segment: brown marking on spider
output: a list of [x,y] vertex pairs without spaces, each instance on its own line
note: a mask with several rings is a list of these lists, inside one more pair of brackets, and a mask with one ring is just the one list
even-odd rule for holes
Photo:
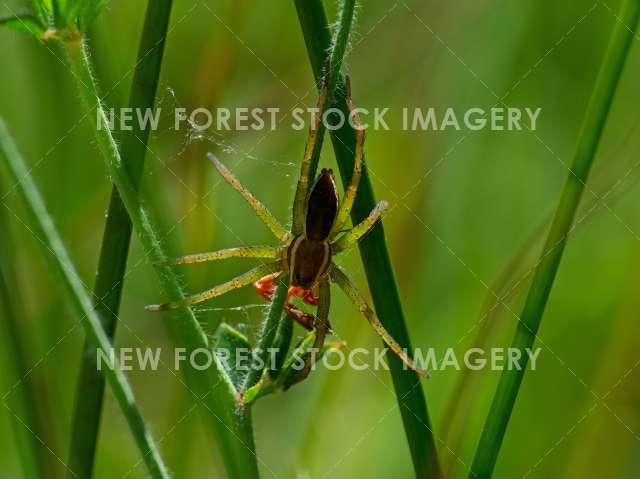
[[[364,132],[352,103],[349,78],[345,83],[346,103],[355,128],[355,142],[354,165],[351,181],[340,201],[332,171],[324,168],[310,186],[312,156],[317,142],[321,119],[326,107],[328,79],[326,74],[318,101],[318,108],[309,132],[294,199],[292,232],[287,231],[260,201],[238,181],[214,155],[209,152],[208,157],[225,180],[241,194],[262,221],[283,244],[279,247],[259,246],[232,248],[212,252],[190,255],[165,261],[159,264],[188,264],[237,257],[265,258],[271,260],[227,282],[195,295],[174,302],[146,306],[149,311],[168,310],[199,303],[253,283],[258,293],[268,300],[272,299],[276,281],[288,273],[290,284],[285,309],[296,321],[315,333],[313,348],[317,350],[323,345],[325,336],[330,332],[328,321],[330,298],[330,282],[337,284],[365,317],[384,341],[406,365],[424,377],[429,376],[426,371],[421,370],[386,330],[360,292],[344,272],[332,261],[333,256],[354,245],[373,227],[388,206],[387,201],[381,201],[364,220],[347,231],[343,231],[354,203],[362,172]],[[306,303],[319,306],[316,316],[303,312],[290,303],[292,296],[298,296]]]

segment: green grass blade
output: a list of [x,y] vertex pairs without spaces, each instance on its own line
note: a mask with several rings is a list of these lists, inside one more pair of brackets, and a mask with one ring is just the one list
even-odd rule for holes
[[[404,368],[402,363],[394,354],[388,354],[388,359],[394,386],[416,474],[418,478],[441,477],[441,472],[425,399],[418,374]],[[360,251],[377,314],[385,327],[402,346],[412,350],[406,326],[398,289],[386,244],[383,227],[380,221],[359,244]],[[296,8],[316,81],[321,78],[323,65],[331,40],[326,16],[322,3],[318,0],[295,0]],[[354,161],[355,137],[353,130],[346,121],[344,127],[333,132],[331,137],[343,183],[349,184]],[[358,194],[352,212],[352,219],[355,224],[365,218],[377,203],[365,164]],[[341,84],[343,79],[337,79],[336,100],[344,115],[348,114]]]
[[[57,232],[38,190],[29,175],[29,171],[10,136],[4,123],[0,118],[0,147],[2,159],[18,189],[25,203],[39,238],[47,249],[54,268],[61,276],[73,305],[81,317],[81,321],[87,335],[95,346],[107,351],[111,349],[111,344],[102,326],[98,315],[93,308],[90,298],[74,268],[62,241]],[[149,432],[137,407],[133,393],[125,377],[117,366],[107,365],[103,371],[126,419],[136,442],[152,476],[158,478],[168,478],[169,474],[160,455],[157,447]]]
[[339,78],[344,56],[347,46],[354,15],[356,0],[343,0],[339,9],[339,18],[337,22],[338,27],[335,35],[332,41],[330,62],[332,75],[331,75],[328,87],[330,94],[330,105],[335,98],[335,91]]
[[40,21],[40,19],[29,13],[25,14],[9,15],[4,17],[0,17],[0,26],[4,26],[34,36],[39,37],[45,32],[46,28]]
[[[106,220],[94,286],[94,305],[108,337],[112,339],[115,333],[131,235],[132,226],[117,189],[113,186]],[[81,361],[81,366],[76,389],[76,398],[69,455],[69,466],[80,477],[91,477],[93,468],[104,388],[104,378],[95,368],[95,348],[86,340]],[[173,0],[148,1],[131,88],[129,103],[130,108],[145,110],[154,106],[166,36]],[[140,128],[135,121],[132,130],[123,131],[122,154],[124,164],[129,173],[134,187],[138,189],[143,169],[149,130]]]
[[[636,27],[640,13],[640,0],[625,0],[622,5],[586,111],[572,164],[546,240],[541,260],[536,269],[511,347],[524,351],[533,345],[565,246],[567,235],[570,229],[588,177],[627,54],[634,36],[628,26]],[[521,370],[504,370],[500,380],[478,446],[470,474],[474,478],[489,478],[492,474],[524,373],[524,366]]]
[[[191,393],[203,403],[206,416],[214,432],[229,478],[259,477],[249,410],[237,410],[233,392],[222,386],[223,381],[219,370],[215,366],[199,372],[186,361],[184,368],[186,383]],[[128,171],[123,162],[117,145],[109,129],[96,127],[95,132],[99,149],[104,159],[112,181],[117,189],[140,241],[151,262],[163,262],[169,259],[158,233],[157,221],[148,209],[142,205]],[[94,126],[98,114],[104,126],[108,123],[93,75],[88,49],[84,39],[64,43],[70,67],[76,80],[82,101]],[[184,347],[188,352],[200,348],[210,348],[209,342],[192,309],[182,308],[169,314],[162,314],[176,347]],[[186,296],[179,277],[171,266],[155,268],[161,286],[170,300],[178,300]]]

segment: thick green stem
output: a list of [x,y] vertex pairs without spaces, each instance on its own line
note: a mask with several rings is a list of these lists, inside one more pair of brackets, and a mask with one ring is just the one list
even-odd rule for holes
[[[67,53],[71,70],[76,79],[81,98],[95,127],[97,143],[113,182],[117,189],[148,259],[154,262],[164,262],[169,258],[157,232],[157,222],[148,209],[142,206],[131,178],[121,159],[118,147],[109,129],[106,114],[100,102],[97,86],[94,81],[89,55],[84,39],[76,42],[66,42],[64,46]],[[192,367],[189,360],[184,365],[187,386],[192,394],[202,402],[217,440],[228,475],[233,478],[259,477],[249,411],[236,411],[235,399],[232,391],[223,387],[215,389],[225,383],[215,365],[202,371]],[[197,349],[210,347],[208,339],[191,308],[183,308],[163,315],[176,348],[185,348],[188,353]],[[186,296],[178,276],[170,265],[156,268],[161,286],[170,300],[175,301]],[[94,122],[99,119],[103,127],[99,129]]]
[[[413,461],[416,478],[442,477],[425,399],[419,378],[415,372],[404,368],[402,361],[393,354],[387,356],[405,430]],[[377,314],[385,327],[402,346],[412,351],[395,276],[386,244],[383,227],[380,221],[359,244],[360,251]],[[298,15],[316,81],[321,78],[323,65],[331,40],[325,12],[321,0],[295,0]],[[354,163],[355,133],[348,121],[342,128],[332,132],[331,139],[344,185],[350,183]],[[354,224],[365,218],[377,203],[365,163],[357,197],[351,214]],[[336,103],[346,118],[348,114],[342,86],[342,78],[338,78],[338,86],[336,90]],[[331,72],[336,76],[340,72]]]
[[[132,226],[117,189],[113,186],[107,215],[94,287],[94,306],[101,319],[107,336],[112,339],[115,333],[126,268]],[[69,466],[79,478],[90,478],[92,474],[105,383],[104,378],[95,368],[95,351],[90,343],[86,340],[76,390],[76,399],[69,456]],[[148,1],[145,20],[130,92],[129,107],[143,112],[152,109],[154,105],[172,4],[172,0]],[[123,133],[122,146],[123,163],[131,178],[134,188],[138,189],[143,169],[149,132],[149,128],[142,128],[135,122],[133,129]]]
[[[17,150],[3,121],[0,120],[0,145],[1,155],[14,181],[19,184],[18,190],[23,198],[34,227],[38,235],[48,250],[47,258],[52,259],[53,267],[61,276],[70,298],[79,315],[87,336],[95,347],[107,353],[111,350],[111,344],[93,307],[91,300],[74,268],[66,250],[48,213],[39,192],[29,176],[29,170]],[[139,411],[132,391],[125,377],[117,365],[107,364],[102,370],[125,417],[151,475],[157,478],[168,478],[169,474],[163,462],[158,449],[147,428]]]
[[[640,0],[624,0],[619,14],[585,114],[573,161],[547,237],[546,242],[522,311],[511,347],[520,350],[523,358],[528,358],[525,349],[533,346],[565,246],[568,235],[588,177],[617,86],[634,34],[628,28],[636,28],[640,14]],[[479,442],[469,478],[487,478],[491,477],[527,365],[520,369],[504,370],[500,380]]]

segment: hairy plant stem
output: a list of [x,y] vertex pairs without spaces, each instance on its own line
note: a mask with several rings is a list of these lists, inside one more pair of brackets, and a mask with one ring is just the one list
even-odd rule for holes
[[[401,360],[391,353],[387,354],[396,395],[412,457],[416,477],[429,478],[442,476],[426,403],[418,375],[414,372],[404,368]],[[382,223],[378,222],[376,226],[358,243],[367,278],[377,314],[385,327],[398,342],[409,351],[412,351],[396,280],[387,247]],[[329,26],[321,0],[295,0],[296,8],[316,81],[320,81],[326,54],[331,45]],[[354,163],[355,137],[354,131],[348,121],[341,128],[332,132],[331,137],[334,150],[344,185],[350,183]],[[354,225],[366,217],[377,203],[365,163],[357,196],[351,214]],[[337,77],[336,105],[348,119],[348,111],[344,96],[343,80],[336,70],[331,73]]]
[[[204,412],[215,434],[228,475],[233,478],[258,477],[258,470],[251,424],[250,410],[237,410],[234,395],[225,385],[215,364],[203,371],[197,370],[187,361],[184,368],[187,388],[204,407]],[[142,206],[129,173],[122,161],[118,147],[109,128],[95,128],[96,139],[112,180],[117,189],[144,250],[150,260],[156,262],[166,261],[168,256],[157,232],[157,222],[148,209]],[[98,116],[104,125],[108,124],[93,75],[88,50],[84,39],[64,43],[70,67],[76,79],[82,101],[93,123]],[[162,315],[173,339],[175,347],[184,347],[188,353],[199,348],[211,348],[208,339],[191,308],[183,308]],[[155,268],[161,285],[169,300],[179,300],[185,296],[181,281],[170,265]]]
[[[100,317],[107,336],[112,339],[115,334],[130,242],[132,225],[117,189],[113,186],[111,194],[94,285],[94,306]],[[76,390],[76,398],[72,429],[72,437],[69,452],[69,466],[79,478],[90,478],[92,474],[105,384],[104,378],[95,368],[96,351],[87,340],[84,347]],[[149,0],[130,91],[129,107],[143,112],[154,107],[168,25],[171,12],[172,0]],[[122,158],[134,188],[138,189],[143,170],[149,132],[138,125],[123,133],[122,144]]]
[[[640,0],[624,0],[590,98],[582,125],[574,157],[537,267],[520,317],[511,347],[520,351],[526,362],[525,349],[533,346],[574,218],[576,210],[580,202],[613,99],[634,34],[628,29],[636,27],[640,13]],[[520,368],[503,371],[478,446],[469,478],[491,478],[526,368],[526,364]]]
[[[30,176],[29,171],[10,136],[4,122],[0,119],[0,147],[1,155],[14,181],[19,185],[18,190],[22,196],[38,236],[48,251],[47,258],[51,259],[55,270],[61,277],[87,335],[94,346],[108,352],[111,345],[84,285],[78,275],[47,211],[44,202]],[[126,419],[151,476],[155,478],[170,478],[169,474],[163,462],[156,444],[147,428],[136,404],[135,398],[126,378],[117,365],[106,364],[102,372],[106,377]]]
[[335,99],[335,91],[341,77],[340,74],[345,52],[347,48],[349,36],[353,20],[356,0],[343,0],[340,6],[339,12],[338,27],[332,40],[330,60],[331,75],[328,87],[330,104],[334,103]]

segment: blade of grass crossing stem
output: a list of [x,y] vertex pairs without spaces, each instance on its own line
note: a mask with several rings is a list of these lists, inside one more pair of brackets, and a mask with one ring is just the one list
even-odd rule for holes
[[[115,333],[131,235],[131,222],[117,190],[113,186],[104,230],[94,287],[94,306],[100,317],[107,336],[112,339]],[[76,391],[76,399],[69,456],[69,466],[79,477],[88,478],[92,475],[104,388],[104,377],[96,370],[95,363],[96,352],[89,341],[85,341]],[[148,1],[130,93],[129,107],[146,111],[154,106],[166,36],[173,0]],[[149,132],[136,123],[131,130],[123,132],[122,147],[122,158],[134,186],[138,188],[143,169]]]
[[[190,392],[202,402],[216,438],[227,473],[232,478],[258,477],[258,469],[249,409],[237,409],[233,392],[225,388],[219,371],[214,364],[202,371],[195,369],[187,360],[184,365],[186,384]],[[158,233],[157,222],[148,209],[144,208],[128,172],[123,163],[116,143],[108,127],[94,129],[99,149],[104,159],[112,181],[117,189],[144,250],[151,262],[165,262],[168,257]],[[81,98],[90,118],[95,119],[98,114],[104,125],[108,124],[106,114],[99,99],[98,89],[94,79],[86,41],[82,38],[76,41],[67,41],[63,45],[67,53],[69,65],[77,84]],[[184,347],[187,354],[197,349],[210,347],[208,339],[191,308],[182,308],[163,315],[176,348]],[[171,266],[155,268],[161,286],[170,300],[178,300],[186,296],[180,279]]]
[[[568,176],[548,234],[540,262],[535,271],[533,281],[528,293],[511,347],[523,351],[533,345],[563,252],[567,236],[587,180],[588,174],[596,152],[612,101],[634,34],[630,29],[636,29],[640,12],[640,0],[624,0],[614,24],[614,29],[591,95],[581,129],[570,172]],[[469,477],[478,478],[489,478],[492,474],[526,367],[520,369],[505,370],[501,377],[482,433]]]
[[[434,437],[420,380],[416,373],[403,367],[402,363],[393,353],[387,356],[416,475],[420,478],[442,477]],[[360,251],[376,311],[384,326],[401,345],[412,351],[396,281],[386,243],[383,227],[380,221],[359,244]],[[294,0],[316,82],[321,78],[325,56],[331,45],[330,33],[324,8],[320,0]],[[354,162],[355,134],[348,121],[343,127],[332,132],[331,140],[344,185],[350,182]],[[354,224],[365,218],[377,203],[365,163],[357,196],[352,211],[352,219]],[[348,115],[341,78],[337,78],[338,86],[336,90],[336,102],[346,119]]]
[[[270,364],[268,357],[274,341],[284,306],[288,296],[289,278],[285,277],[280,280],[272,299],[268,314],[262,329],[258,346],[258,353],[263,364]],[[263,371],[255,367],[251,367],[247,376],[243,389],[243,391],[255,385],[259,380]]]
[[[85,329],[87,335],[96,347],[109,352],[111,344],[103,329],[99,318],[84,287],[73,266],[66,250],[47,211],[39,192],[29,176],[28,169],[11,138],[4,123],[0,118],[0,147],[2,159],[15,183],[19,184],[18,189],[25,203],[33,224],[38,234],[38,238],[48,250],[47,256],[51,259],[55,270],[61,275],[64,285]],[[126,419],[151,475],[157,478],[169,478],[168,472],[163,462],[156,445],[149,432],[137,407],[133,393],[125,377],[117,365],[107,364],[103,371]]]

